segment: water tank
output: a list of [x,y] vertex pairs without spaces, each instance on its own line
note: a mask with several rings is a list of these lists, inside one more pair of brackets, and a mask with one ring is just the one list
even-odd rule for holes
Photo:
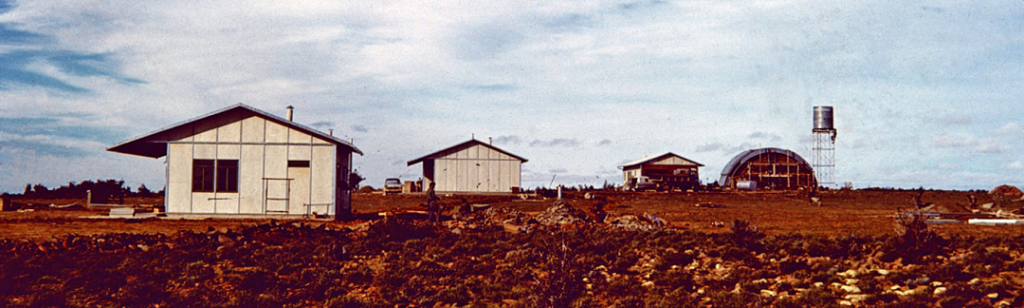
[[747,190],[752,191],[757,190],[757,182],[753,181],[746,180],[736,181],[736,189],[739,190]]
[[814,106],[814,130],[831,130],[835,129],[833,119],[833,106]]

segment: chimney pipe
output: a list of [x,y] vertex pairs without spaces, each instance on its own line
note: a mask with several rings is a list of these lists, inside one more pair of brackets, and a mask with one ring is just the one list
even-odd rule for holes
[[293,120],[293,115],[294,107],[292,106],[288,106],[287,109],[286,117],[289,122],[292,122]]
[[488,137],[488,143],[489,145],[493,145],[493,142],[492,137]]
[[328,129],[329,136],[333,136],[333,129]]

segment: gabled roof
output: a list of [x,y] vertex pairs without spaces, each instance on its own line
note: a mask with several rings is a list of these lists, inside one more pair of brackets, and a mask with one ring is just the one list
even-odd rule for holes
[[776,148],[761,148],[757,149],[754,149],[743,152],[734,157],[725,167],[722,172],[719,184],[727,183],[728,178],[738,174],[741,170],[739,168],[746,162],[763,154],[775,153],[785,155],[798,162],[809,167],[811,166],[809,163],[793,151]]
[[419,163],[425,160],[437,158],[448,154],[454,152],[477,145],[481,145],[510,156],[519,160],[524,163],[529,160],[526,159],[501,149],[475,139],[471,139],[471,140],[434,152],[410,161],[406,164],[409,166]]
[[671,152],[669,152],[656,156],[648,157],[638,160],[630,162],[620,166],[621,169],[625,169],[645,164],[649,162],[663,159],[669,157],[673,156],[681,159],[691,163],[699,167],[703,167],[704,165]]
[[239,103],[204,115],[169,126],[139,137],[126,141],[108,148],[109,151],[155,158],[166,156],[167,142],[174,141],[167,137],[171,132],[191,124],[226,113],[237,112],[259,116],[265,119],[303,132],[317,137],[332,143],[350,148],[356,153],[362,155],[363,153],[351,143],[311,128],[288,120],[244,104]]

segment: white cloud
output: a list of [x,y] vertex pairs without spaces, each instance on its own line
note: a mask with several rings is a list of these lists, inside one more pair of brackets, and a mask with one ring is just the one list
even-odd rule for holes
[[[395,164],[468,139],[471,134],[495,137],[495,144],[530,159],[531,170],[566,170],[558,176],[581,181],[621,180],[606,171],[620,161],[671,151],[706,164],[702,178],[714,178],[728,160],[741,151],[759,146],[789,148],[808,158],[812,105],[836,106],[837,156],[841,171],[836,180],[881,186],[918,184],[861,172],[908,165],[922,170],[895,169],[910,177],[954,160],[1011,161],[1024,149],[1017,117],[1024,112],[1018,80],[1024,79],[1024,62],[1015,51],[1024,48],[1019,33],[1005,23],[1019,13],[998,2],[922,6],[916,3],[828,2],[621,2],[551,3],[435,1],[359,2],[313,1],[247,4],[225,1],[199,2],[123,2],[27,1],[0,16],[0,22],[47,37],[47,42],[25,46],[0,46],[0,54],[18,50],[61,50],[110,56],[122,76],[146,82],[128,85],[113,78],[74,76],[48,62],[33,63],[31,70],[89,90],[89,94],[72,94],[30,86],[0,87],[0,111],[11,117],[49,117],[66,112],[92,115],[75,123],[136,136],[240,101],[276,114],[289,104],[298,107],[295,119],[355,140],[367,154],[355,161],[370,183],[419,170]],[[0,189],[12,189],[42,175],[20,165],[4,164],[0,173],[17,174],[16,184],[1,183]],[[57,138],[45,142],[82,148],[92,157],[109,157],[99,143]],[[160,166],[145,171],[120,169],[120,177],[162,179]],[[541,172],[524,178],[524,185],[550,182],[550,174]],[[86,174],[87,167],[52,161],[70,171],[65,177]],[[962,187],[959,181],[936,179],[936,187]],[[979,174],[989,173],[974,164],[964,166]],[[971,177],[985,185],[989,174]],[[24,152],[10,153],[14,159],[27,159]],[[110,167],[113,163],[97,160],[89,163]]]

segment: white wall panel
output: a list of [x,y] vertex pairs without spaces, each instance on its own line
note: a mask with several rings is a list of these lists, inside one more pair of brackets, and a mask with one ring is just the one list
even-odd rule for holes
[[167,202],[167,207],[165,210],[169,213],[189,213],[191,209],[192,162],[192,144],[169,144],[168,163],[168,181],[166,194]]
[[[311,167],[311,191],[310,202],[314,204],[326,204],[333,203],[333,194],[334,180],[336,169],[334,166],[334,154],[333,147],[321,146],[313,147],[313,155],[310,163]],[[318,205],[313,207],[314,211],[322,214],[327,211],[327,207]]]
[[245,119],[242,122],[242,132],[241,134],[242,142],[251,143],[260,143],[264,142],[264,128],[266,120],[262,118],[253,116]]
[[301,131],[294,129],[290,129],[289,136],[289,143],[300,143],[305,144],[312,143],[311,139],[311,135],[305,133]]
[[193,150],[194,152],[191,158],[198,159],[216,159],[217,155],[216,156],[217,146],[213,144],[193,144]]
[[217,141],[221,143],[237,143],[241,141],[241,129],[242,129],[240,120],[234,122],[228,123],[223,126],[219,127],[217,130],[218,137]]
[[239,193],[217,193],[215,203],[215,212],[219,214],[239,214]]
[[257,214],[262,213],[263,192],[262,187],[263,183],[264,149],[264,145],[242,145],[239,166],[239,213],[250,214]]
[[289,175],[289,178],[293,179],[291,182],[289,195],[291,199],[289,202],[289,214],[300,215],[307,213],[306,204],[310,204],[310,167],[289,167],[287,171]]
[[197,133],[194,137],[195,142],[217,142],[217,128],[210,128],[210,129]]
[[487,162],[488,171],[487,182],[488,187],[487,190],[493,192],[499,192],[503,190],[500,184],[500,179],[505,175],[500,172],[500,165],[504,162],[496,160],[491,160]]
[[266,133],[265,137],[267,143],[286,143],[288,140],[288,128],[277,123],[270,121],[266,121],[265,124]]
[[215,194],[211,192],[212,193],[200,192],[192,192],[192,213],[205,214],[211,214],[215,213],[215,199],[214,201]]
[[288,160],[301,160],[306,161],[310,160],[311,154],[311,145],[289,145],[288,154]]
[[240,157],[240,148],[239,144],[235,143],[235,144],[217,144],[216,159],[223,159],[238,160]]
[[495,161],[499,167],[499,171],[497,172],[501,175],[498,178],[499,182],[498,187],[502,190],[508,189],[511,186],[515,186],[511,184],[511,177],[510,173],[511,165],[511,161],[500,160],[502,161]]

